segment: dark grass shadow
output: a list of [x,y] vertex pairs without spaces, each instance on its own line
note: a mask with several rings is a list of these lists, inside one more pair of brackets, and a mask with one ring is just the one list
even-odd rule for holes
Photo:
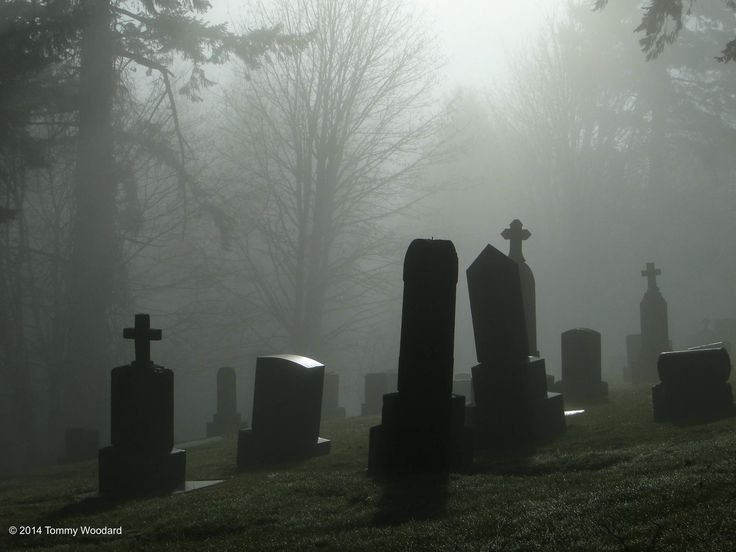
[[[43,525],[54,525],[58,522],[72,516],[87,516],[99,514],[113,510],[129,501],[133,500],[133,498],[106,498],[95,495],[89,496],[84,496],[80,497],[75,501],[53,511],[42,517],[38,522]],[[155,497],[160,495],[150,495]]]
[[540,455],[537,450],[534,455],[528,451],[515,450],[517,451],[506,451],[492,455],[488,454],[477,457],[470,473],[477,474],[488,474],[504,476],[540,476],[561,473],[588,471],[597,471],[609,468],[631,459],[632,454],[610,451],[595,451],[570,455],[545,454]]
[[395,526],[411,521],[438,519],[446,515],[447,508],[449,476],[445,473],[439,474],[421,473],[375,477],[382,489],[382,495],[378,504],[378,509],[373,518],[373,526]]

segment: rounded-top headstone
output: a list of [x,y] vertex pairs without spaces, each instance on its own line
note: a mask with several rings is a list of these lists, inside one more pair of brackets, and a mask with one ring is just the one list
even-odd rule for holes
[[412,396],[419,402],[428,404],[440,397],[450,397],[452,386],[456,286],[458,274],[458,260],[454,245],[450,240],[414,239],[408,248],[405,256],[403,277],[404,281],[398,382],[398,391],[405,396]]
[[666,352],[660,354],[658,360],[657,367],[660,379],[663,384],[672,384],[680,386],[695,386],[726,382],[730,376],[731,368],[730,356],[725,348],[716,348],[712,349],[706,349]]
[[561,333],[562,380],[571,385],[593,385],[601,381],[601,333],[589,328],[574,328]]

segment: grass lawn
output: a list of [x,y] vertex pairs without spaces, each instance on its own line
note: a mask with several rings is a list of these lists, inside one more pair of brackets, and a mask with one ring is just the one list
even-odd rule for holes
[[[225,483],[193,492],[117,503],[80,503],[76,497],[96,489],[96,461],[58,467],[34,475],[0,480],[0,550],[30,549],[55,550],[425,550],[573,551],[610,550],[736,551],[736,418],[687,428],[653,423],[649,387],[621,385],[612,387],[609,403],[589,407],[583,415],[567,418],[568,430],[561,439],[526,455],[478,458],[473,472],[441,478],[422,476],[380,480],[367,477],[368,428],[380,422],[378,418],[357,418],[323,423],[322,435],[332,439],[331,455],[242,474],[235,472],[235,438],[230,438],[188,448],[187,479],[226,479]],[[10,525],[45,527],[122,527],[122,536],[7,535]]]

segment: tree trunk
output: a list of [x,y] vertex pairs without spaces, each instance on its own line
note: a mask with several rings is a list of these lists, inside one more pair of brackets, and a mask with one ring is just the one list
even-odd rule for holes
[[79,124],[75,190],[76,210],[73,223],[67,331],[61,401],[65,427],[101,427],[106,418],[107,390],[105,384],[110,367],[110,315],[114,297],[115,273],[119,258],[119,245],[116,238],[116,216],[112,124],[112,109],[115,90],[114,49],[109,0],[86,0],[84,7],[86,22],[82,41],[79,98]]

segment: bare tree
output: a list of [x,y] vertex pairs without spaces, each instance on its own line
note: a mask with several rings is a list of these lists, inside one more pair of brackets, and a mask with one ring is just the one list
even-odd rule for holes
[[232,87],[225,100],[225,132],[230,136],[225,153],[238,173],[237,207],[244,209],[244,225],[236,245],[252,287],[247,300],[251,308],[264,313],[272,322],[262,337],[305,353],[319,353],[327,340],[385,310],[391,296],[379,276],[389,264],[386,254],[390,239],[385,220],[411,201],[410,186],[420,169],[431,160],[437,120],[430,108],[436,68],[431,37],[404,4],[389,0],[277,0],[268,7],[259,6],[260,24],[283,23],[285,33],[312,33],[309,45],[296,56],[276,58]]

